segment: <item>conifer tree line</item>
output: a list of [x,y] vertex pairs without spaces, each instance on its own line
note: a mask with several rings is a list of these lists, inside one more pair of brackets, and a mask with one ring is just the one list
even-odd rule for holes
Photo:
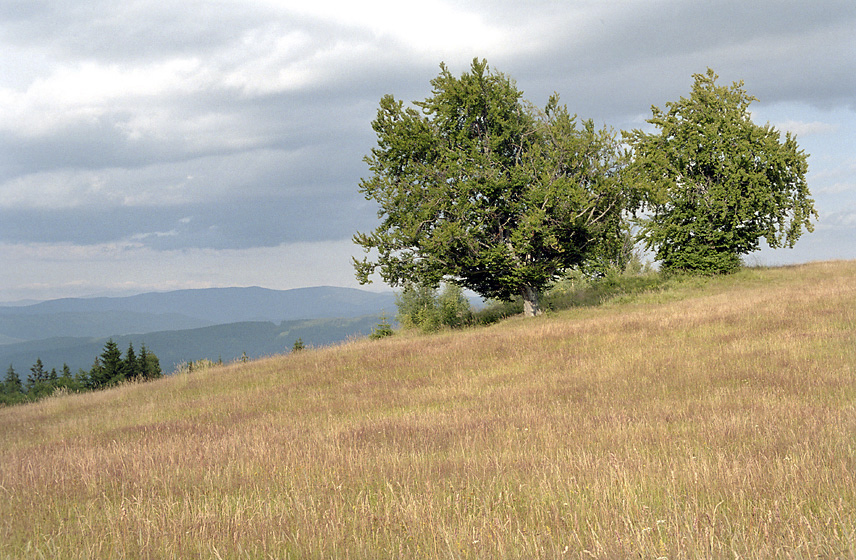
[[12,404],[35,401],[53,394],[57,391],[76,392],[97,390],[116,385],[124,381],[146,381],[161,377],[162,373],[158,357],[142,344],[138,354],[130,342],[124,356],[116,344],[111,338],[106,344],[101,354],[95,358],[93,365],[88,371],[81,368],[73,375],[68,365],[64,363],[60,373],[54,367],[48,371],[39,357],[23,379],[21,374],[10,364],[0,385],[0,404]]

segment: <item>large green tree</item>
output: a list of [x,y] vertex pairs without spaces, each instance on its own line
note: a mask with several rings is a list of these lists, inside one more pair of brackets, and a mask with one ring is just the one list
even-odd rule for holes
[[361,182],[360,189],[367,199],[378,202],[381,225],[371,233],[357,233],[353,239],[377,260],[354,260],[358,279],[365,284],[376,271],[390,285],[399,286],[411,283],[434,287],[443,281],[456,283],[486,297],[506,300],[522,296],[527,314],[538,314],[538,293],[563,272],[612,247],[606,241],[617,237],[622,224],[622,214],[632,199],[618,177],[624,161],[621,146],[609,130],[596,130],[591,121],[578,122],[553,95],[543,111],[525,102],[512,79],[501,73],[491,72],[486,61],[474,60],[469,71],[455,78],[445,66],[432,82],[433,95],[411,107],[389,95],[382,98],[373,128],[377,135],[377,146],[366,159],[372,175]]
[[805,229],[813,232],[811,218],[817,216],[806,182],[807,156],[789,132],[782,141],[780,133],[770,125],[759,126],[752,122],[748,106],[757,99],[744,92],[742,81],[729,87],[717,85],[717,75],[709,69],[705,74],[696,74],[690,97],[666,104],[666,111],[652,106],[653,117],[647,121],[659,130],[653,134],[635,130],[625,136],[634,148],[634,160],[629,170],[640,181],[652,186],[648,203],[649,217],[642,221],[641,236],[665,269],[705,272],[726,272],[740,266],[740,256],[757,250],[763,238],[771,248],[792,247]]

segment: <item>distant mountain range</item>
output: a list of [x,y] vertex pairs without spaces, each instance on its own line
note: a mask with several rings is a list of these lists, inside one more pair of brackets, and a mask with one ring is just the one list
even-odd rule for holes
[[11,363],[23,379],[38,357],[48,369],[55,367],[59,370],[65,362],[75,371],[80,368],[88,370],[108,339],[112,338],[124,352],[131,342],[137,350],[143,343],[159,357],[165,372],[169,372],[180,362],[203,359],[231,361],[245,354],[252,358],[289,351],[298,337],[307,345],[325,345],[368,334],[377,323],[382,314],[392,318],[396,313],[395,296],[392,292],[379,293],[347,288],[319,287],[284,290],[272,290],[254,287],[186,290],[121,297],[59,299],[32,304],[0,306],[0,376]]

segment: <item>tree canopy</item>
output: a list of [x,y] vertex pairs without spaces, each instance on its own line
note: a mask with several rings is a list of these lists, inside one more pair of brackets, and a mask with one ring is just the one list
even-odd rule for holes
[[665,269],[705,272],[727,272],[740,265],[740,256],[758,249],[762,237],[771,248],[792,247],[805,229],[813,232],[811,218],[817,216],[806,182],[807,154],[800,150],[794,137],[788,132],[783,141],[779,132],[772,125],[758,126],[750,120],[749,105],[757,99],[744,92],[742,81],[728,87],[716,85],[717,75],[709,69],[705,74],[696,74],[690,97],[666,104],[666,111],[652,106],[653,117],[647,121],[659,129],[655,134],[635,130],[625,136],[634,149],[634,160],[629,170],[640,181],[651,187],[647,205],[650,215],[642,222],[641,235],[648,249],[653,249]]
[[620,181],[626,158],[614,133],[596,129],[592,121],[579,121],[552,95],[543,111],[524,101],[513,80],[501,73],[491,72],[486,61],[474,60],[469,71],[456,78],[442,63],[440,74],[431,82],[433,95],[411,107],[389,95],[383,97],[373,126],[378,144],[365,159],[372,174],[359,185],[366,199],[378,202],[381,224],[372,233],[357,233],[353,239],[377,260],[354,260],[358,279],[365,284],[376,271],[390,285],[422,284],[435,287],[445,280],[468,288],[485,297],[508,300],[521,295],[528,315],[538,314],[538,293],[565,270],[617,249],[624,212],[639,198]]

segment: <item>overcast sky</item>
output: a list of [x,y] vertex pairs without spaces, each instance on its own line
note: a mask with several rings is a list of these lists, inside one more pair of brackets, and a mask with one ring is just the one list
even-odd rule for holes
[[540,0],[367,1],[187,0],[4,0],[0,5],[0,301],[125,294],[171,289],[255,285],[278,289],[320,285],[357,286],[349,256],[361,254],[350,238],[357,231],[368,231],[377,224],[376,207],[362,198],[357,184],[368,172],[362,159],[376,143],[370,125],[381,97],[389,92],[406,101],[425,99],[442,60],[459,76],[476,56],[515,79],[525,98],[541,106],[555,90],[573,113],[617,129],[643,128],[652,108],[689,94],[693,75],[713,67],[724,84],[743,79],[747,91],[761,100],[752,106],[754,121],[793,131],[809,156],[809,185],[820,213],[815,233],[804,235],[793,250],[765,251],[749,256],[749,263],[773,264],[856,257],[856,8],[854,0],[727,1],[701,0],[576,1]]

